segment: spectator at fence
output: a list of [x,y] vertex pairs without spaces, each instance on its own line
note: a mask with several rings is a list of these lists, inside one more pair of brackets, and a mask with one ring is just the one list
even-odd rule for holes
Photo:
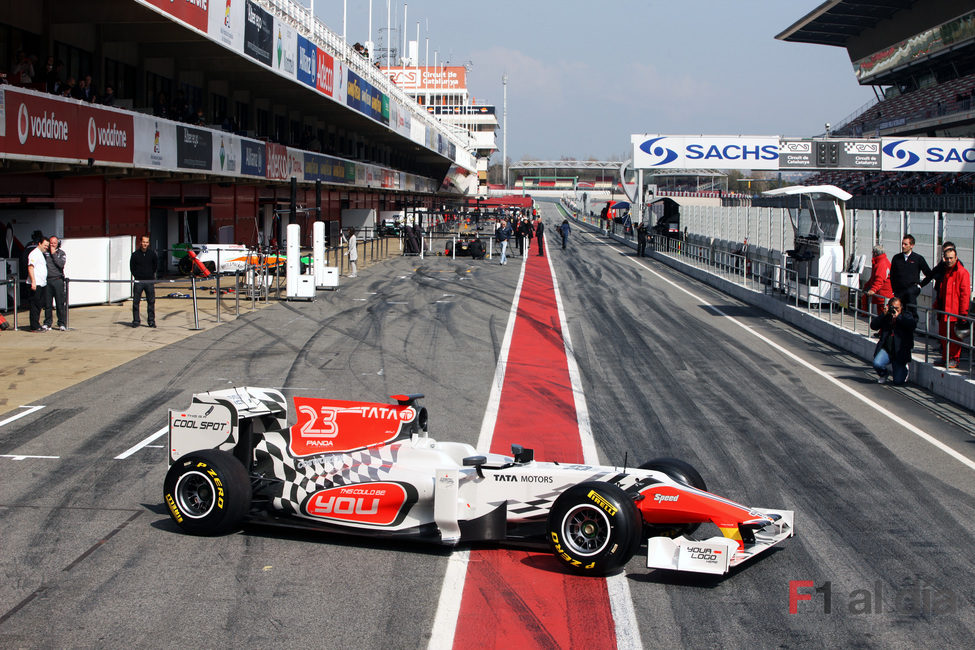
[[135,282],[133,289],[133,317],[131,327],[140,327],[140,302],[144,292],[147,305],[147,326],[155,329],[155,287],[156,273],[158,266],[158,259],[155,251],[150,250],[150,236],[143,235],[140,240],[140,247],[130,256],[130,271]]
[[29,254],[27,263],[30,330],[32,332],[42,332],[47,331],[51,328],[46,325],[42,326],[40,320],[41,311],[44,307],[47,293],[47,263],[45,257],[49,247],[49,241],[42,236],[36,246]]
[[899,386],[906,382],[909,372],[908,364],[911,360],[911,353],[914,343],[914,331],[916,327],[916,320],[911,313],[904,309],[902,301],[895,297],[888,300],[886,312],[872,318],[870,324],[871,329],[878,330],[880,336],[874,351],[873,366],[878,375],[878,382],[883,383],[887,378],[889,365],[892,383]]
[[524,217],[519,225],[518,237],[519,249],[521,255],[524,256],[528,254],[534,231],[528,218],[529,217]]
[[64,269],[66,262],[66,254],[60,246],[60,240],[56,235],[49,238],[49,250],[45,257],[47,264],[47,291],[45,299],[45,315],[44,326],[50,328],[53,324],[53,317],[52,310],[56,312],[57,318],[57,329],[65,332],[67,328],[67,310]]
[[[948,267],[945,260],[945,253],[949,250],[956,250],[955,242],[949,241],[945,241],[942,245],[942,258],[935,267],[931,270],[931,274],[922,280],[919,284],[922,288],[933,280],[935,281],[934,294],[936,298],[940,292],[942,283]],[[957,263],[961,264],[960,258]]]
[[891,263],[881,245],[873,246],[872,254],[871,275],[865,287],[865,308],[872,312],[867,305],[871,303],[876,306],[877,315],[883,314],[886,301],[894,296],[890,279]]
[[950,368],[957,368],[961,353],[961,345],[952,343],[951,339],[957,340],[956,326],[960,316],[968,317],[971,281],[969,271],[958,261],[956,249],[946,249],[944,254],[946,269],[934,305],[937,310],[944,312],[938,315],[941,340],[943,361]]
[[641,222],[637,228],[638,257],[642,257],[645,256],[648,234],[646,222]]
[[926,278],[931,274],[931,270],[923,256],[914,252],[915,238],[909,234],[905,234],[902,240],[902,254],[895,255],[891,262],[891,270],[890,277],[892,289],[895,296],[901,299],[904,311],[909,311],[917,321],[917,297],[920,292],[920,282],[922,274]]
[[105,106],[114,106],[116,98],[114,92],[114,87],[108,83],[105,87],[105,91],[101,99],[101,104]]

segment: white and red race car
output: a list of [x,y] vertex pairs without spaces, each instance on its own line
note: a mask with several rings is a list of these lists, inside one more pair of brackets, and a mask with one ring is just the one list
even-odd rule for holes
[[[511,456],[484,454],[465,443],[435,441],[427,435],[427,410],[418,404],[419,395],[395,395],[391,404],[293,397],[297,423],[288,425],[288,402],[280,391],[264,388],[246,387],[195,394],[188,409],[170,410],[168,470],[163,497],[172,519],[186,532],[205,535],[228,534],[250,521],[325,531],[416,540],[450,545],[478,541],[545,543],[568,569],[585,575],[605,575],[621,569],[647,539],[648,567],[721,574],[794,535],[794,512],[747,507],[710,493],[696,470],[681,460],[662,458],[631,468],[534,461],[532,450],[513,445]],[[708,521],[722,534],[699,540],[686,537]]]

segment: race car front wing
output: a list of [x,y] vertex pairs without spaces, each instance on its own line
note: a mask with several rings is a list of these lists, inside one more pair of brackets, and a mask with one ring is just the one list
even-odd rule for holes
[[743,532],[741,541],[723,536],[715,536],[705,540],[691,540],[681,536],[676,538],[655,537],[648,539],[647,564],[648,568],[716,574],[722,574],[762,553],[795,534],[794,512],[790,510],[777,510],[755,509],[775,520],[762,528]]

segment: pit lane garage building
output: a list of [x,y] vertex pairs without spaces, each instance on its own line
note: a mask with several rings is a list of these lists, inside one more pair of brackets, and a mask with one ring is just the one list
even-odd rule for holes
[[153,247],[161,250],[183,240],[255,243],[276,237],[283,242],[293,183],[299,221],[307,232],[320,204],[322,220],[339,221],[344,209],[400,210],[407,207],[431,207],[444,194],[464,194],[477,187],[475,148],[463,135],[448,129],[391,82],[380,70],[293,0],[102,0],[98,2],[40,1],[5,4],[0,23],[0,70],[8,71],[0,88],[0,227],[16,224],[17,241],[5,255],[17,254],[16,246],[34,229],[71,238],[152,233]]

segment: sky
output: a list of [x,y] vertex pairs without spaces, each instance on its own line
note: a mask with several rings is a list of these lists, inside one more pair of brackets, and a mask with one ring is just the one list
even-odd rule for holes
[[[478,103],[494,104],[502,122],[502,75],[507,73],[508,117],[507,156],[514,162],[527,158],[546,160],[629,157],[631,133],[813,136],[824,132],[827,121],[835,126],[875,97],[872,88],[858,86],[845,48],[777,41],[775,36],[821,4],[821,0],[602,0],[505,0],[445,2],[441,0],[410,0],[407,4],[406,36],[413,41],[420,23],[420,63],[425,65],[429,37],[429,61],[454,65],[473,64],[468,75],[468,89]],[[347,41],[368,41],[369,0],[347,1]],[[336,33],[342,33],[343,3],[336,0],[316,0],[314,13]],[[373,40],[379,44],[386,36],[387,1],[373,0]],[[391,4],[394,39],[402,41],[403,1]]]

